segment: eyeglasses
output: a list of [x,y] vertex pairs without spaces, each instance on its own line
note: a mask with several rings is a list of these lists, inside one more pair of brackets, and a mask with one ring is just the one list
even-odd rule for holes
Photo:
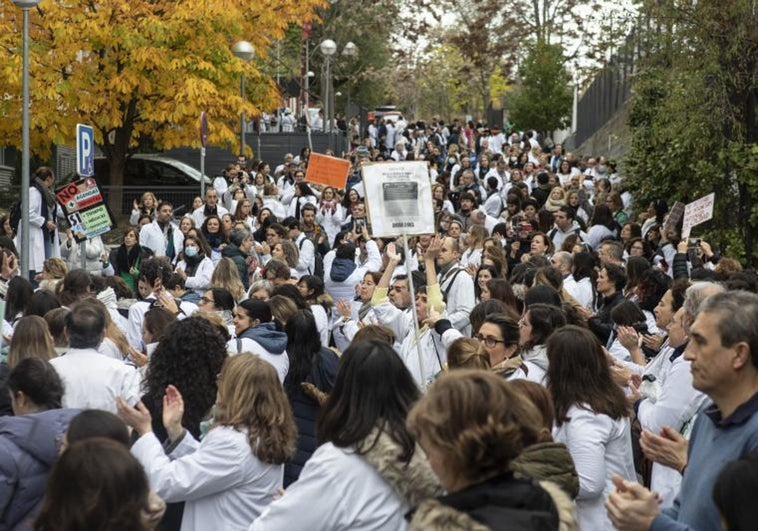
[[478,341],[483,342],[485,346],[489,348],[493,348],[499,343],[505,344],[505,340],[500,340],[490,336],[485,336],[478,334],[474,336]]
[[211,303],[211,304],[215,304],[214,300],[208,298],[204,296],[202,296],[199,300],[200,303],[204,304]]

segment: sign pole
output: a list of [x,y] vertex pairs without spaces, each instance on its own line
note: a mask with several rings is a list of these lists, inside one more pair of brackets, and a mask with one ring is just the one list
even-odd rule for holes
[[415,304],[415,289],[411,272],[409,268],[411,256],[408,243],[407,232],[402,233],[406,267],[410,296],[410,302],[412,310],[413,321],[414,339],[416,346],[419,367],[421,379],[421,387],[422,391],[426,389],[426,385],[422,353],[419,338],[418,317]]
[[[76,144],[77,160],[77,174],[81,177],[92,177],[94,174],[94,128],[83,124],[77,124],[76,130],[77,146]],[[81,269],[86,270],[86,238],[79,243],[80,263]],[[73,227],[70,234],[74,235]]]
[[201,175],[200,182],[200,197],[205,198],[205,161],[208,131],[207,113],[203,110],[200,115],[200,130],[201,150],[200,171]]

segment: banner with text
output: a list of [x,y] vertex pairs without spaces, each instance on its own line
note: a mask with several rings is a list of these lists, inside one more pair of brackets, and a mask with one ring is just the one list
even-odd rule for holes
[[56,190],[56,197],[64,209],[77,242],[81,242],[106,233],[116,226],[112,216],[105,202],[102,194],[94,178],[85,178],[70,183]]
[[367,165],[362,168],[362,174],[368,214],[372,226],[371,237],[393,237],[403,235],[435,234],[434,212],[428,168],[426,162],[412,162],[382,163]]

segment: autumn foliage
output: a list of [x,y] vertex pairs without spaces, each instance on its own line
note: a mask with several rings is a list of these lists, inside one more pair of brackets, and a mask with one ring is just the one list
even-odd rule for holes
[[[32,152],[45,157],[52,144],[74,145],[75,123],[92,124],[96,131],[96,141],[111,160],[112,177],[117,184],[126,154],[141,145],[164,149],[185,145],[199,145],[198,118],[201,111],[208,112],[210,141],[214,145],[232,145],[236,139],[239,113],[244,110],[251,117],[280,103],[274,82],[258,70],[272,43],[283,36],[288,26],[312,19],[315,8],[325,4],[325,0],[44,0],[30,12],[31,142]],[[0,94],[0,145],[20,145],[21,124],[21,11],[9,0],[0,0]],[[237,40],[248,40],[256,49],[257,58],[246,64],[234,57],[230,49]],[[239,83],[243,71],[247,80],[247,98],[240,98]]]

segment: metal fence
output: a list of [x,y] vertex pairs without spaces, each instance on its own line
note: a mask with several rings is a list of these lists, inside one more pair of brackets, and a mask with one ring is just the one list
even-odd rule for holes
[[[160,201],[168,201],[173,204],[175,215],[179,216],[192,212],[192,202],[195,197],[200,195],[199,184],[197,189],[188,187],[172,186],[151,186],[149,191],[153,192]],[[143,193],[146,191],[144,187],[134,186],[120,186],[122,193],[122,197],[119,210],[112,213],[117,217],[127,216],[131,213],[133,206],[133,202],[140,199]],[[102,191],[106,201],[109,202],[109,197],[115,187],[111,186],[101,186]]]
[[577,104],[577,119],[576,130],[574,134],[574,144],[579,146],[601,128],[626,102],[630,94],[635,70],[639,63],[642,51],[638,37],[642,33],[639,25],[627,37],[624,44],[611,56],[610,60],[597,75],[582,95]]

